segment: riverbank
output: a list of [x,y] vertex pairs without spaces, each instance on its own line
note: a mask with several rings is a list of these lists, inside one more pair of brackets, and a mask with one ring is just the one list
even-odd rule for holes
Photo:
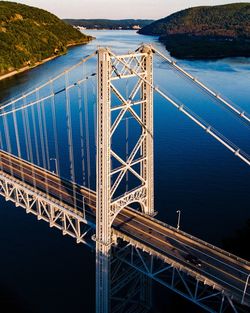
[[166,36],[160,36],[159,39],[165,46],[168,51],[169,51],[171,56],[179,59],[194,60],[210,60],[226,58],[231,57],[250,57],[250,39],[243,39],[221,38],[210,36],[206,37],[202,36],[180,35],[170,35]]
[[[67,54],[68,50],[66,53],[63,53],[51,56],[52,57],[45,58],[44,60],[37,62],[36,62],[32,65],[28,65],[5,74],[1,75],[0,76],[0,81],[4,80],[5,79],[10,78],[21,73],[25,72],[37,67],[54,59],[64,55]],[[87,44],[94,39],[96,38],[92,37],[90,37],[92,38],[88,41],[84,43],[72,43],[67,45],[67,48],[72,48],[76,46],[85,45]]]
[[26,66],[17,70],[15,70],[0,76],[0,81],[14,76],[16,75],[32,69],[47,62],[52,60],[62,55],[64,54],[62,54],[60,55],[56,55],[45,59],[39,62],[36,62],[34,65],[30,66]]

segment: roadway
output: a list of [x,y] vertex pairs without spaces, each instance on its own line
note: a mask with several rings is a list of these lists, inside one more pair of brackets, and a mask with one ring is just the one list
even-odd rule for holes
[[[118,215],[113,224],[114,231],[118,235],[125,236],[132,242],[137,242],[159,255],[159,254],[171,260],[176,264],[190,272],[197,274],[205,278],[221,288],[238,301],[242,300],[243,293],[248,275],[250,274],[250,263],[189,235],[157,220],[143,215],[129,208],[124,208]],[[25,161],[4,152],[0,150],[0,172],[10,175],[18,180],[35,188],[64,203],[71,207],[74,212],[82,213],[84,205],[83,200],[88,207],[86,211],[86,217],[94,221],[95,215],[96,196],[94,192],[90,190],[60,178],[56,175]],[[197,258],[201,266],[188,261],[187,256],[190,254]],[[246,289],[245,300],[245,304],[250,305],[250,286]]]

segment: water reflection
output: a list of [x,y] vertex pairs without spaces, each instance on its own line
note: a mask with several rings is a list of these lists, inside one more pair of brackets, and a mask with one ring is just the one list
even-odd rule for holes
[[[157,96],[155,97],[155,176],[156,206],[160,219],[176,226],[176,209],[182,209],[182,229],[216,244],[221,244],[224,237],[231,235],[244,224],[249,215],[249,205],[248,201],[250,184],[248,168],[218,144],[208,137],[189,121]],[[46,224],[38,223],[34,218],[25,215],[23,211],[8,204],[1,199],[0,222],[1,253],[0,266],[5,269],[1,274],[2,286],[9,286],[10,292],[35,308],[35,312],[47,313],[62,312],[94,312],[95,301],[94,296],[94,286],[95,264],[94,255],[83,246],[78,246],[69,238],[62,238],[60,233],[49,229]],[[154,38],[139,35],[132,31],[90,31],[97,39],[88,45],[70,49],[68,54],[29,71],[0,82],[0,98],[2,102],[38,85],[76,63],[99,46],[108,46],[118,53],[135,49],[142,42],[153,42],[161,49],[165,50]],[[177,61],[195,76],[238,104],[249,112],[250,59],[242,58],[213,61]],[[249,146],[248,129],[225,112],[223,108],[216,106],[203,95],[198,95],[196,89],[181,79],[162,63],[158,61],[155,68],[155,82],[162,85],[165,90],[189,105],[200,114],[204,114],[206,118],[247,150]],[[202,312],[199,308],[190,305],[154,283],[153,288],[153,312],[166,312],[166,307],[173,306],[171,312]]]

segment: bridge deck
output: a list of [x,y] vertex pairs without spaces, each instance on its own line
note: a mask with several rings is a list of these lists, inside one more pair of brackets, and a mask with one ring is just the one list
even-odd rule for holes
[[[247,278],[250,272],[250,262],[248,262],[187,234],[157,220],[144,215],[126,207],[117,217],[114,222],[113,228],[116,235],[126,241],[143,249],[151,254],[155,255],[169,263],[219,290],[223,290],[237,301],[241,301]],[[0,150],[0,174],[5,175],[7,174],[23,183],[36,188],[40,192],[46,193],[52,197],[71,207],[74,212],[82,216],[83,210],[83,196],[86,205],[90,208],[86,212],[86,216],[94,222],[95,216],[95,208],[96,200],[94,192],[78,185],[75,185],[45,170],[4,152]],[[188,261],[187,256],[189,254],[196,256],[201,261],[201,266],[195,265]],[[244,303],[250,306],[250,295],[247,289],[246,291]]]

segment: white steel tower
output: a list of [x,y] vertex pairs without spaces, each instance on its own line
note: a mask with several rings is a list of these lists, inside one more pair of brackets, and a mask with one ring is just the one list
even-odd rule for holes
[[[139,203],[144,214],[154,215],[154,175],[153,152],[153,125],[152,54],[150,47],[143,46],[135,52],[127,55],[116,56],[109,49],[103,48],[98,49],[98,97],[97,120],[97,179],[96,183],[97,199],[96,226],[96,313],[109,313],[110,271],[110,260],[111,246],[115,241],[112,235],[111,227],[114,220],[122,209],[134,203]],[[127,113],[138,124],[140,131],[137,142],[128,156],[122,157],[113,148],[112,139]],[[117,192],[121,186],[126,173],[132,174],[139,182],[135,188],[117,196]],[[129,95],[122,94],[117,83],[128,79],[134,85]],[[120,164],[112,169],[112,163]],[[116,103],[111,102],[115,96]]]

